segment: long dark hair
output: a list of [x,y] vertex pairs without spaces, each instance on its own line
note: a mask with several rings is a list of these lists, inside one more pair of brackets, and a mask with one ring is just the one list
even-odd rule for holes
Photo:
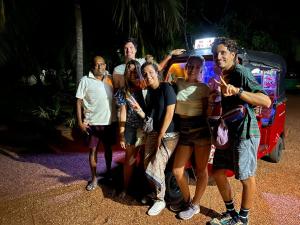
[[[143,88],[141,84],[144,83],[144,79],[141,72],[141,66],[139,62],[135,60],[131,60],[126,63],[124,75],[124,84],[125,91],[130,91],[134,89],[141,88]],[[130,80],[129,82],[130,74],[130,65],[134,65],[135,66],[136,76],[136,82],[134,85]]]

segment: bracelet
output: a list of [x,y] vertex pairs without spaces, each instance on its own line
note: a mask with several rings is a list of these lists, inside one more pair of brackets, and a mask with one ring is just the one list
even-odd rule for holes
[[174,51],[172,50],[170,50],[168,54],[168,56],[172,57],[173,56],[172,52]]

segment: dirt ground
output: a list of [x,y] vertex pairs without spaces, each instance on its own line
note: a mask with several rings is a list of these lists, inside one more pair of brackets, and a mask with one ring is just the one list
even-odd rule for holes
[[[40,225],[66,225],[123,224],[140,225],[157,224],[205,224],[211,217],[225,210],[216,186],[208,186],[200,203],[202,212],[187,221],[178,220],[173,212],[166,209],[159,215],[155,217],[149,217],[146,213],[149,206],[143,205],[138,201],[131,198],[121,200],[114,196],[111,187],[103,183],[94,192],[87,192],[84,188],[89,177],[88,158],[88,153],[74,153],[70,152],[60,153],[23,154],[7,146],[0,146],[0,225],[27,225],[31,224]],[[299,224],[300,218],[300,140],[299,136],[300,128],[299,110],[300,94],[289,94],[287,104],[286,139],[286,146],[280,163],[272,163],[259,159],[257,175],[257,192],[250,216],[250,225],[286,225]],[[240,200],[241,186],[237,181],[231,179],[234,196],[238,209]],[[123,157],[123,152],[115,151],[114,156],[114,168]],[[104,163],[103,154],[99,154],[99,163]],[[190,187],[192,194],[196,186],[191,183]],[[103,167],[99,168],[99,173],[104,171]]]

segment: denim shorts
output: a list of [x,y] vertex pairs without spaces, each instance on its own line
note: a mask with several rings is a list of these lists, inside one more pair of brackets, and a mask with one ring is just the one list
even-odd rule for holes
[[206,118],[196,116],[198,117],[179,118],[179,123],[178,121],[179,126],[180,136],[178,145],[193,146],[195,145],[200,146],[206,146],[211,144],[211,137],[210,132]]
[[239,180],[244,180],[250,177],[255,175],[256,170],[257,166],[257,154],[260,141],[260,137],[252,137],[249,139],[243,139],[239,140],[234,143],[232,148],[224,150],[216,149],[213,160],[213,170],[224,169],[228,169],[232,170],[235,174],[235,178]]
[[125,130],[124,135],[126,144],[131,145],[135,145],[135,144],[137,140],[137,128],[135,128],[131,126],[126,125],[125,128]]

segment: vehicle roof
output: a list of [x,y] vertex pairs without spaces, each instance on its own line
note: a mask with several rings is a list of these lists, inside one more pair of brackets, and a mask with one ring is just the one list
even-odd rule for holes
[[269,52],[259,51],[249,50],[241,49],[238,54],[238,57],[242,59],[244,65],[247,65],[247,63],[258,63],[263,65],[272,67],[281,70],[284,75],[286,72],[286,64],[284,59],[280,55],[273,53]]

